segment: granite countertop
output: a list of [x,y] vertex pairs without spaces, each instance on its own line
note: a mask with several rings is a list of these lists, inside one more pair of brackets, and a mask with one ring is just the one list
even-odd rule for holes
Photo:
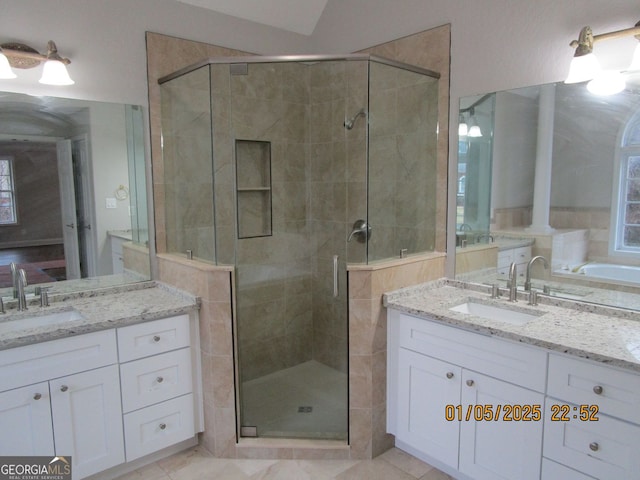
[[[101,289],[70,294],[52,295],[50,306],[42,308],[38,304],[30,304],[27,311],[8,310],[5,315],[0,314],[0,350],[112,328],[124,326],[190,312],[199,309],[199,299],[162,283],[150,281],[128,286]],[[69,320],[33,327],[21,325],[21,320],[41,315],[76,310],[83,318],[76,320]],[[6,322],[16,322],[11,327]]]
[[[448,279],[440,280],[384,294],[383,301],[385,306],[408,314],[486,335],[499,337],[548,349],[640,372],[640,313],[627,310],[601,306],[540,295],[538,306],[527,306],[528,296],[520,292],[517,303],[510,303],[507,298],[490,299],[489,288]],[[450,308],[471,300],[520,312],[538,314],[537,318],[521,325],[504,322],[451,311]]]

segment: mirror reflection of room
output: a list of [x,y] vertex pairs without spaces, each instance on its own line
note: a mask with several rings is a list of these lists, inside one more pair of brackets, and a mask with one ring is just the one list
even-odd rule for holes
[[[640,249],[638,213],[638,153],[640,145],[640,111],[639,80],[637,75],[628,79],[626,90],[611,96],[594,95],[582,84],[548,84],[461,99],[459,121],[457,215],[456,220],[456,275],[502,284],[507,282],[510,263],[515,262],[521,288],[531,287],[563,297],[633,308],[637,308],[640,289]],[[479,126],[480,135],[470,135],[470,126]],[[623,298],[611,292],[626,292]]]
[[4,93],[0,98],[0,288],[13,287],[11,264],[25,271],[29,285],[51,283],[59,286],[61,281],[102,277],[116,283],[149,278],[147,257],[146,194],[144,187],[144,146],[142,140],[142,111],[137,107],[123,105]]

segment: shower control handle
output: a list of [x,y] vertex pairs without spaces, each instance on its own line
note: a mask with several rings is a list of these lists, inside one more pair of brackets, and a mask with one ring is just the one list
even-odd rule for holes
[[354,235],[359,243],[364,243],[371,238],[371,228],[364,219],[360,219],[353,223],[352,230],[346,242],[349,242],[353,239]]

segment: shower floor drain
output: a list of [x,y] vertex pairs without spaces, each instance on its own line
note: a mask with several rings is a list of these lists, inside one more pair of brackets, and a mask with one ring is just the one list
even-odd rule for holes
[[298,409],[298,413],[311,413],[313,409],[313,407],[311,406],[299,406]]

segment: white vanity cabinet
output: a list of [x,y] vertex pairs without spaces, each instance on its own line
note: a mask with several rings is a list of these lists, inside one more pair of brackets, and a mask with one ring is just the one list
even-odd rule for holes
[[115,364],[104,367],[59,378],[49,382],[56,455],[72,455],[74,478],[82,478],[125,462],[118,368]]
[[49,395],[49,386],[47,382],[43,382],[25,387],[11,390],[0,393],[0,450],[3,455],[11,456],[28,455],[54,455],[54,449],[52,423]]
[[[545,420],[544,454],[546,458],[582,473],[601,480],[618,479],[640,479],[640,375],[584,360],[551,353],[549,357],[549,371],[547,393],[547,412],[551,413],[552,405],[555,415],[548,414]],[[554,480],[554,476],[542,476],[544,480]]]
[[[6,350],[0,352],[0,384],[3,391],[0,395],[0,450],[3,454],[26,455],[72,455],[74,477],[82,478],[124,462],[124,448],[117,355],[114,329]],[[24,421],[26,429],[11,427]],[[13,439],[16,435],[21,439],[18,443]]]
[[190,339],[189,319],[188,314],[118,329],[118,342],[121,360],[128,360],[120,365],[127,462],[195,436],[196,430],[193,394],[195,382]]
[[87,477],[193,438],[196,433],[203,430],[203,422],[197,323],[197,315],[184,314],[115,329],[111,329],[0,351],[0,451],[2,455],[55,455],[72,457],[74,479]]
[[512,248],[500,250],[498,253],[497,266],[497,272],[500,277],[508,278],[510,263],[516,263],[518,278],[525,278],[527,265],[532,256],[532,246],[524,246],[522,247]]
[[[485,479],[539,479],[542,447],[542,413],[546,372],[546,354],[536,349],[468,332],[389,310],[388,365],[388,431],[396,436],[397,446],[450,473],[463,474],[462,478]],[[490,406],[493,412],[505,405],[538,405],[539,420],[506,422],[502,420],[504,413],[497,414],[499,419],[474,420],[476,415],[482,413]]]

